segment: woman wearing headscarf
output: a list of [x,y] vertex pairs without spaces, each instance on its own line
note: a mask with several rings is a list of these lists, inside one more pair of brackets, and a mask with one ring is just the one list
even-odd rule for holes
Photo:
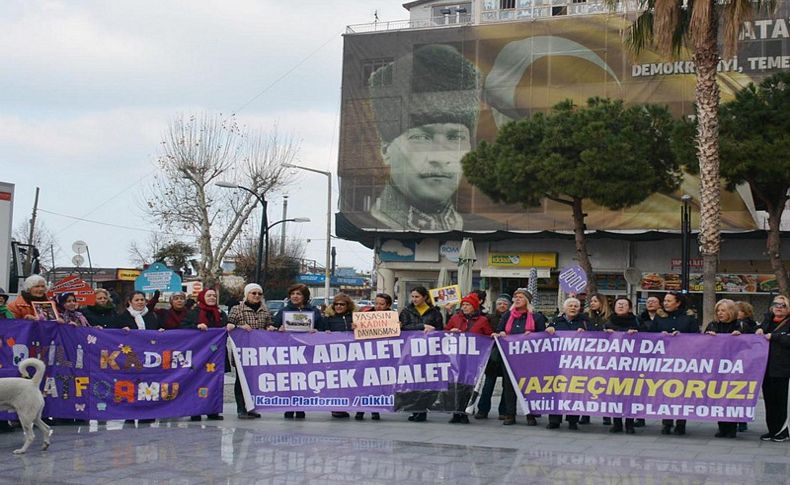
[[[424,286],[419,286],[412,289],[410,293],[410,304],[405,307],[399,314],[399,319],[402,330],[409,331],[422,331],[426,333],[437,330],[442,330],[443,326],[443,318],[441,310],[430,303],[428,290]],[[407,420],[414,422],[422,422],[427,420],[427,412],[415,412]]]
[[104,328],[112,327],[113,322],[116,318],[115,306],[112,302],[108,291],[102,288],[95,290],[96,303],[86,307],[81,311],[91,326],[95,327]]
[[764,441],[784,442],[790,440],[787,424],[788,392],[788,383],[790,379],[790,298],[783,295],[776,295],[771,305],[771,317],[761,324],[755,333],[763,335],[769,342],[768,363],[762,389],[765,407],[765,417],[768,431],[759,438]]
[[[309,304],[311,295],[308,287],[303,284],[295,284],[288,288],[289,301],[285,306],[278,311],[273,320],[273,326],[280,331],[286,331],[283,321],[284,312],[291,312],[295,311],[312,313],[313,321],[313,329],[318,329],[323,327],[323,318],[320,310],[316,307]],[[304,411],[288,411],[284,413],[284,419],[304,419],[306,416]]]
[[[460,312],[454,313],[443,330],[453,333],[474,333],[480,335],[489,336],[494,332],[487,317],[480,312],[480,300],[477,292],[473,292],[461,299]],[[468,424],[469,422],[467,414],[460,412],[454,412],[452,417],[449,423],[459,423]]]
[[186,294],[180,291],[172,293],[169,300],[170,308],[156,308],[157,303],[159,302],[160,292],[157,290],[147,304],[148,309],[156,314],[162,327],[167,330],[176,329],[180,328],[183,321],[189,312],[186,306]]
[[[246,331],[259,330],[275,330],[271,314],[263,301],[263,291],[261,286],[255,283],[248,283],[244,289],[244,300],[235,305],[231,309],[227,319],[228,323]],[[258,412],[246,410],[239,373],[237,371],[234,386],[234,393],[237,409],[237,415],[239,419],[256,419],[262,417]],[[226,371],[231,370],[226,365]]]
[[[614,302],[614,311],[604,326],[605,331],[610,332],[626,332],[630,334],[634,334],[643,329],[642,323],[638,317],[632,313],[632,303],[630,299],[626,297],[617,297]],[[623,417],[614,417],[612,426],[609,431],[611,433],[619,433],[623,431]],[[636,425],[634,418],[625,417],[625,432],[628,434],[634,434]]]
[[[185,316],[180,328],[189,329],[196,329],[201,331],[205,331],[209,328],[226,328],[231,331],[235,326],[228,324],[228,318],[225,312],[218,307],[218,296],[216,290],[212,288],[207,288],[199,293],[197,305]],[[224,418],[220,413],[207,414],[207,420],[223,420]],[[191,416],[191,421],[201,421],[201,415]]]
[[[680,293],[672,291],[665,294],[663,302],[663,309],[666,315],[656,317],[650,326],[650,331],[663,333],[675,336],[681,333],[699,333],[699,325],[697,320],[693,311],[687,309],[685,297]],[[686,420],[677,420],[676,422],[670,419],[664,419],[662,422],[661,434],[667,435],[673,433],[677,435],[684,435],[686,432]]]
[[149,311],[146,305],[146,300],[145,293],[136,290],[131,296],[126,310],[120,313],[115,320],[113,327],[126,330],[134,329],[137,330],[159,330],[160,326],[159,321],[155,313]]
[[[552,335],[557,331],[572,331],[581,332],[585,331],[589,328],[590,324],[585,315],[581,313],[581,302],[577,299],[572,297],[566,299],[563,304],[563,313],[553,320],[546,328],[546,332]],[[549,414],[549,420],[548,429],[558,429],[562,421],[562,415],[554,414]],[[569,429],[574,430],[578,430],[579,415],[566,415],[566,419]]]
[[[356,310],[356,306],[349,296],[340,292],[334,296],[333,301],[330,307],[326,309],[321,327],[316,330],[328,332],[353,332],[353,314]],[[350,418],[350,413],[343,411],[332,411],[330,415],[334,418]]]
[[49,300],[46,294],[47,288],[46,280],[42,276],[34,274],[24,280],[20,294],[8,305],[8,309],[12,312],[15,318],[20,319],[37,320],[36,314],[32,306],[32,302],[45,302]]
[[[496,380],[503,376],[501,357],[498,348],[495,344],[492,348],[485,370],[485,380],[477,404],[477,411],[473,418],[478,419],[487,419],[491,408],[491,400],[496,384]],[[512,303],[510,295],[506,294],[502,294],[495,300],[494,311],[487,316],[490,325],[492,329],[496,329],[503,314],[508,311]],[[500,399],[498,410],[498,415],[500,420],[505,420],[505,409],[504,400]]]
[[[511,308],[501,316],[496,335],[503,336],[546,331],[546,318],[540,313],[535,313],[530,305],[532,296],[526,289],[520,288],[514,292],[512,300],[513,304]],[[503,386],[502,399],[505,403],[505,418],[502,425],[514,425],[516,413],[516,396],[514,387],[504,367],[504,358],[503,360]],[[537,426],[537,416],[531,413],[527,415],[527,426]]]
[[57,302],[60,313],[60,318],[63,322],[74,326],[85,327],[89,327],[90,324],[86,317],[78,310],[79,306],[74,293],[68,292],[57,295]]
[[[716,320],[709,323],[705,329],[705,334],[714,336],[718,334],[729,334],[735,336],[741,335],[743,333],[749,333],[749,329],[745,327],[737,317],[738,312],[734,301],[729,299],[722,299],[717,302],[714,308]],[[734,421],[718,421],[718,431],[714,436],[718,438],[736,438],[738,423]]]

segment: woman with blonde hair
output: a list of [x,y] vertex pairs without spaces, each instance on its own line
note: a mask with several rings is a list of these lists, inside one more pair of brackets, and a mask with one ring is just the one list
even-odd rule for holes
[[764,441],[784,442],[790,440],[787,423],[788,391],[788,384],[790,380],[790,299],[783,295],[778,295],[773,298],[771,306],[771,317],[761,324],[755,333],[763,335],[769,342],[768,364],[762,390],[764,398],[766,421],[768,431],[759,438]]
[[[750,331],[744,328],[741,321],[737,319],[738,313],[735,301],[728,299],[722,299],[717,302],[714,308],[714,312],[716,317],[716,321],[710,322],[705,329],[705,333],[709,335],[716,335],[720,333],[737,336]],[[734,421],[718,421],[718,427],[719,431],[714,436],[718,438],[736,438],[738,423]]]

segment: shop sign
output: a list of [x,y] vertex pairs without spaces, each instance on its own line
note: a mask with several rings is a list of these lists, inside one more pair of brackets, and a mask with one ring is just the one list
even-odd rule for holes
[[539,268],[555,268],[557,265],[557,253],[519,252],[490,252],[488,258],[488,266],[493,267],[509,267],[530,268],[534,267]]
[[[778,291],[778,283],[775,275],[771,274],[716,274],[716,293],[772,293]],[[677,273],[642,273],[641,290],[650,291],[680,291],[682,288],[681,275]],[[699,273],[691,273],[689,277],[689,291],[698,293],[703,291],[703,275]]]

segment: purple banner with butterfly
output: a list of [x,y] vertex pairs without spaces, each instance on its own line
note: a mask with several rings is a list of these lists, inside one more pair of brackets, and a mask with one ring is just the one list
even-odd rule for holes
[[[19,377],[18,363],[29,357],[39,358],[47,365],[42,387],[46,404],[43,416],[58,418],[111,420],[116,419],[152,419],[221,413],[223,400],[223,377],[226,349],[226,333],[224,329],[211,329],[204,332],[192,330],[172,330],[164,332],[141,330],[128,331],[78,327],[51,322],[32,322],[28,320],[5,320],[0,327],[0,377]],[[11,415],[0,415],[0,419],[12,419]]]

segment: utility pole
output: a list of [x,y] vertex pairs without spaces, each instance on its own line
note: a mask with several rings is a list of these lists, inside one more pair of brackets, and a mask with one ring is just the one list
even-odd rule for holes
[[[282,225],[280,241],[280,254],[282,257],[285,253],[286,235],[286,222],[283,222]],[[282,219],[283,221],[287,220],[287,215],[288,197],[286,194],[283,198],[283,204]]]
[[28,244],[31,246],[28,250],[24,266],[24,271],[26,276],[31,274],[32,270],[33,244],[35,232],[35,226],[37,215],[37,208],[39,197],[40,188],[36,187],[32,216],[30,222]]

